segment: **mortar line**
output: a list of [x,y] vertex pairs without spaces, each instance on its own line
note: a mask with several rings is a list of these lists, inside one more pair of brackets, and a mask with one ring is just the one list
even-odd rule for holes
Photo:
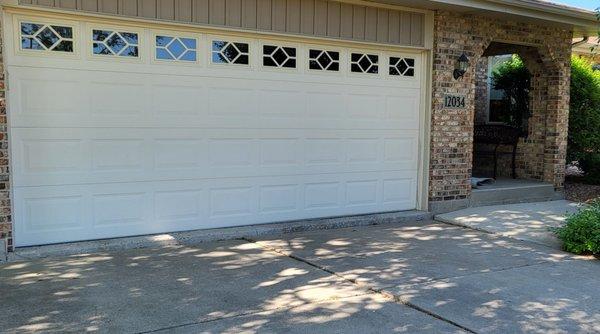
[[259,244],[256,240],[248,238],[241,238],[246,241],[257,244],[261,247],[303,263],[315,268],[333,275],[343,280],[351,283],[361,288],[384,297],[392,300],[400,304],[408,307],[418,312],[423,313],[434,318],[473,334],[478,334],[477,332],[454,321],[453,321],[431,311],[418,306],[406,299],[384,290],[374,288],[359,282],[355,279],[348,278],[324,267],[292,254],[288,254],[276,248],[261,244]]

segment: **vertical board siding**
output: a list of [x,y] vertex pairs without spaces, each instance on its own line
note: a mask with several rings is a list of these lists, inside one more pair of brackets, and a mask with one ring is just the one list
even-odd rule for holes
[[78,10],[89,11],[98,11],[98,1],[96,0],[77,0],[77,8]]
[[336,38],[340,37],[341,12],[340,3],[334,2],[329,2],[327,12],[328,15],[327,20],[327,36]]
[[175,20],[177,21],[188,22],[192,22],[192,14],[193,16],[192,9],[192,0],[174,0],[176,1],[175,8]]
[[175,0],[158,0],[157,6],[158,18],[164,20],[175,20]]
[[121,14],[129,16],[138,16],[138,5],[137,0],[119,0],[118,6]]
[[156,9],[157,5],[156,0],[138,0],[138,15],[142,17],[149,18],[156,18]]
[[257,29],[257,0],[242,0],[243,7],[242,8],[242,27],[252,29]]
[[209,23],[213,25],[220,25],[224,26],[226,21],[225,20],[226,13],[225,0],[209,0]]
[[59,7],[67,9],[77,9],[77,0],[58,0],[59,2]]
[[[33,3],[38,5],[43,6],[58,7],[54,0],[34,0]],[[59,3],[58,5],[60,5]]]
[[262,30],[272,30],[272,4],[271,0],[257,0],[257,29]]
[[209,0],[192,0],[192,22],[207,24],[209,23]]
[[118,8],[119,8],[118,4],[118,0],[99,0],[98,10],[101,12],[111,14],[119,14]]
[[286,17],[286,31],[292,33],[300,33],[301,25],[301,9],[300,0],[287,0]]
[[225,4],[226,14],[226,25],[234,27],[242,27],[242,0],[226,0]]
[[377,22],[378,18],[377,9],[378,8],[368,7],[367,6],[365,16],[365,39],[369,41],[377,41]]
[[272,0],[271,16],[272,18],[272,30],[281,32],[285,32],[286,30],[287,5],[286,0]]
[[354,6],[353,11],[353,39],[361,40],[365,40],[365,20],[366,10],[364,6]]
[[314,21],[313,25],[314,34],[320,36],[327,36],[327,22],[328,16],[327,9],[328,11],[327,1],[323,0],[315,0],[315,6],[313,15],[314,17]]
[[314,35],[314,16],[315,0],[303,0],[301,3],[301,33],[308,35]]
[[219,26],[288,33],[363,41],[368,41],[409,46],[424,46],[425,22],[424,14],[398,10],[380,8],[329,0],[19,0],[19,4],[35,6],[52,7],[68,10],[84,11],[180,22],[189,22]]

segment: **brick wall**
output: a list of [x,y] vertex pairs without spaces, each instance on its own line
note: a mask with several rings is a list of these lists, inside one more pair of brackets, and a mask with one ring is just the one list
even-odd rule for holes
[[8,148],[7,122],[5,96],[5,75],[3,63],[2,22],[0,22],[0,238],[5,238],[8,242],[9,249],[12,249],[12,232],[11,213],[10,194],[9,171]]
[[488,57],[481,57],[476,63],[474,70],[475,72],[475,106],[474,104],[475,112],[475,123],[487,123],[487,110],[489,98],[488,89],[489,91],[488,82]]
[[[519,154],[519,169],[522,177],[538,179],[553,183],[558,190],[563,186],[568,124],[568,117],[571,43],[572,32],[563,28],[488,18],[473,15],[438,11],[435,16],[433,60],[433,70],[430,169],[430,200],[432,211],[437,204],[447,201],[467,201],[471,193],[470,180],[472,168],[473,144],[472,134],[474,125],[478,71],[476,66],[492,42],[497,41],[519,45],[533,46],[534,54],[527,53],[533,48],[518,50],[526,60],[526,64],[534,72],[532,100],[532,110],[534,114],[529,123],[530,135]],[[464,94],[467,98],[466,108],[459,110],[447,110],[443,108],[443,95],[448,94]],[[458,80],[453,79],[452,75],[457,59],[463,52],[469,57],[471,65],[463,78]]]

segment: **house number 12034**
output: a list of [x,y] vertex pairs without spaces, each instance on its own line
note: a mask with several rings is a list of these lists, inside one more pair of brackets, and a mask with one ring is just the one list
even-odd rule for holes
[[463,95],[445,95],[444,98],[444,108],[451,109],[460,109],[465,108],[465,96]]

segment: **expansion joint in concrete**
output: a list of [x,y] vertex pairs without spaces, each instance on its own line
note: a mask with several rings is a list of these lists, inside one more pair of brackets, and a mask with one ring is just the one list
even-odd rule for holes
[[377,294],[387,299],[392,300],[397,303],[401,304],[414,310],[432,317],[456,327],[469,333],[478,334],[473,330],[468,328],[442,316],[436,313],[418,306],[408,300],[402,296],[391,293],[382,289],[376,289],[365,284],[358,282],[357,280],[348,278],[332,270],[326,268],[303,258],[284,252],[279,249],[261,244],[255,240],[248,238],[243,238],[246,242],[256,243],[261,247],[268,250],[282,255],[303,263],[320,270],[338,277],[343,280],[358,286],[358,287],[367,291],[367,292]]

